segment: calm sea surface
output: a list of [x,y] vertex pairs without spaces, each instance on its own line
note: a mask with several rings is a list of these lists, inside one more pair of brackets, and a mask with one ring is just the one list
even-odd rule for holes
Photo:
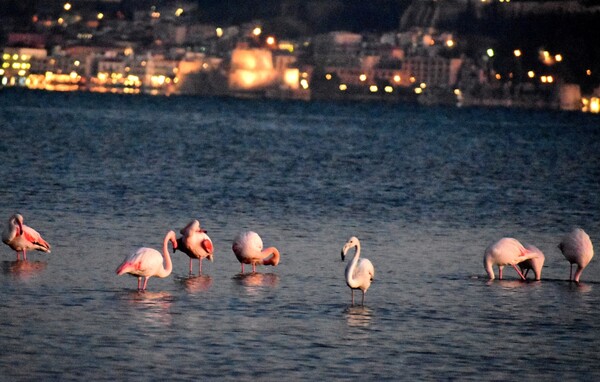
[[[556,247],[562,235],[575,226],[583,227],[600,249],[600,118],[579,113],[485,109],[426,108],[397,105],[278,102],[274,101],[19,92],[3,90],[0,94],[0,217],[3,226],[11,213],[18,212],[54,246],[50,255],[30,251],[27,262],[15,262],[15,254],[5,245],[0,246],[0,380],[19,380],[369,380],[437,381],[442,380],[600,380],[600,259],[597,255],[583,273],[581,285],[568,283],[569,265]],[[147,293],[136,292],[136,278],[114,274],[125,256],[142,245],[160,249],[167,230],[178,230],[194,217],[200,220],[216,246],[215,262],[205,262],[202,277],[188,277],[188,257],[176,251],[173,274],[166,279],[150,278]],[[547,255],[541,282],[519,282],[515,271],[507,267],[504,281],[488,282],[481,262],[486,246],[505,235],[539,247]],[[340,255],[341,247],[352,234],[362,240],[362,255],[373,262],[377,274],[363,306],[351,306]],[[232,239],[240,230],[258,231],[266,246],[277,246],[283,255],[279,267],[259,267],[257,274],[239,275],[240,267],[231,250]]]

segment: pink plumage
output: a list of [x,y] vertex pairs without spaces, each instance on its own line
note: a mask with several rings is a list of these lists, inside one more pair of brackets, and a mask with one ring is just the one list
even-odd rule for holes
[[9,218],[8,223],[2,234],[2,238],[3,242],[16,251],[17,260],[19,260],[19,254],[23,252],[23,260],[26,260],[26,252],[29,250],[35,250],[50,253],[51,248],[49,243],[43,239],[41,235],[34,229],[28,226],[23,223],[23,216],[19,214],[14,214]]
[[[591,260],[594,254],[592,242],[588,234],[582,228],[576,228],[572,231],[564,236],[562,240],[558,246],[564,256],[570,264],[570,280],[578,282],[583,271],[587,266]],[[577,270],[573,276],[572,268],[573,264],[577,264]]]

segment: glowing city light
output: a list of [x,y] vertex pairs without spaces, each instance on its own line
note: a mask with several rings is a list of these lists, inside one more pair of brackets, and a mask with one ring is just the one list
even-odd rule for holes
[[384,89],[384,91],[387,93],[392,93],[393,91],[393,87],[388,85],[389,86],[385,86]]
[[530,78],[534,78],[535,76],[535,72],[533,71],[529,71],[528,70],[527,75]]
[[339,90],[342,91],[346,91],[347,89],[347,85],[345,84],[340,84],[339,86]]
[[100,20],[102,20],[104,18],[104,14],[100,12],[97,14],[97,19]]
[[67,2],[67,3],[64,4],[63,8],[66,12],[67,11],[71,10],[72,6],[71,4]]
[[325,76],[325,77],[327,80],[331,80],[332,79],[332,75],[329,73],[328,72]]
[[360,74],[359,79],[362,82],[366,81],[367,77],[366,74]]
[[258,37],[259,36],[260,36],[262,32],[262,28],[260,27],[255,27],[252,32],[253,35]]
[[489,58],[490,56],[490,58],[494,57],[494,53],[495,54],[493,49],[489,48],[486,52]]
[[399,75],[394,75],[393,80],[395,80],[393,81],[397,83],[401,82],[401,76]]
[[275,39],[276,38],[272,36],[268,36],[266,40],[267,45],[272,46],[274,45],[276,41]]
[[223,32],[224,33],[222,28],[218,27],[215,30],[216,36],[219,38],[223,36]]
[[369,88],[370,92],[374,93],[378,92],[378,88],[377,85],[371,85]]
[[556,62],[561,62],[563,60],[563,56],[560,54],[556,54],[554,58]]
[[175,12],[175,16],[178,17],[179,17],[183,14],[184,10],[182,8],[178,8]]
[[517,57],[521,57],[522,55],[522,54],[521,50],[517,49],[516,48],[513,52],[514,56]]

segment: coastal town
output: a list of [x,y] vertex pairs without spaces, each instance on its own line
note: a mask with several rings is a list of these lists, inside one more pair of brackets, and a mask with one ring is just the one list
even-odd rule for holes
[[[466,106],[475,105],[572,110],[595,113],[600,111],[599,65],[595,59],[573,65],[571,53],[559,50],[550,43],[542,45],[500,42],[496,39],[465,32],[464,21],[485,23],[492,17],[508,20],[521,19],[542,13],[599,21],[600,5],[577,1],[455,0],[445,2],[413,1],[398,18],[397,28],[387,31],[361,31],[335,30],[312,34],[287,36],[278,32],[268,20],[253,20],[237,25],[200,21],[198,3],[191,1],[140,2],[125,13],[118,0],[90,1],[72,0],[38,6],[34,13],[20,19],[4,15],[0,37],[0,87],[54,91],[82,91],[130,94],[219,96],[307,100],[353,100]],[[298,6],[283,1],[281,13],[298,13]]]

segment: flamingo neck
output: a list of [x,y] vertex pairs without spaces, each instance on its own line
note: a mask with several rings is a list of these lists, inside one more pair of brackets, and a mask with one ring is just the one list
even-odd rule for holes
[[280,254],[276,247],[271,247],[264,249],[261,253],[266,256],[269,256],[263,259],[263,265],[268,265],[277,266],[279,262],[280,258]]
[[169,252],[168,247],[168,243],[171,242],[175,250],[177,247],[177,242],[176,237],[173,231],[171,231],[164,237],[163,248],[163,256],[165,265],[163,269],[160,270],[157,276],[163,278],[169,276],[172,271],[172,261]]
[[359,242],[356,246],[356,250],[353,258],[346,268],[345,274],[347,283],[350,288],[356,288],[359,286],[356,282],[353,277],[355,271],[360,255],[360,244]]
[[484,265],[486,272],[488,275],[490,280],[496,279],[495,278],[495,274],[494,274],[492,261],[487,257],[485,258],[484,259]]

